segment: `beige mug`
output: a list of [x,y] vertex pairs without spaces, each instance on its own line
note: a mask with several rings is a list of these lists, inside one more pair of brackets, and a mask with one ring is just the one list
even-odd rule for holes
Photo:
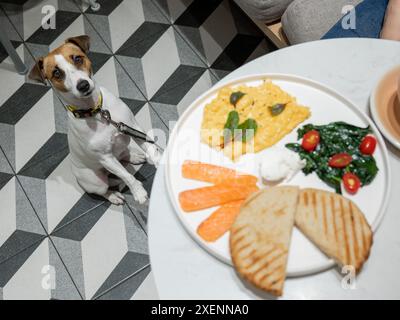
[[400,102],[400,78],[399,76],[397,90],[397,95]]

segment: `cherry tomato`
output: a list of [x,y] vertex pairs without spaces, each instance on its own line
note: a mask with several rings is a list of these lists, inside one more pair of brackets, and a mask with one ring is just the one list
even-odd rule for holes
[[319,132],[315,130],[311,130],[304,135],[302,140],[302,144],[301,144],[303,149],[310,152],[314,151],[318,144],[319,144],[320,138]]
[[352,156],[346,153],[340,153],[331,157],[329,161],[329,166],[335,168],[343,168],[349,165],[352,161]]
[[349,172],[347,173],[345,173],[342,178],[344,186],[347,192],[351,194],[356,194],[359,189],[361,185],[360,179],[354,174]]
[[361,152],[362,153],[366,155],[371,155],[374,153],[377,143],[377,139],[376,141],[375,137],[369,135],[365,137],[362,140],[359,148]]

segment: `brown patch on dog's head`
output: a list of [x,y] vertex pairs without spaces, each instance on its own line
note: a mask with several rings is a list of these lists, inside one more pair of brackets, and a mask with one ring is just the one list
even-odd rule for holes
[[44,57],[39,57],[41,58],[38,58],[35,64],[32,68],[29,74],[29,78],[36,81],[46,84],[45,79],[42,72],[43,70]]
[[31,70],[28,78],[44,83],[46,79],[49,80],[56,89],[63,92],[67,91],[64,84],[65,76],[65,71],[60,68],[57,64],[55,58],[56,55],[62,55],[66,61],[75,66],[76,68],[86,72],[90,76],[92,73],[92,66],[90,61],[87,56],[89,48],[89,37],[84,35],[67,39],[64,44],[50,52],[47,56],[38,58],[36,63]]
[[72,37],[67,39],[65,42],[66,43],[71,43],[76,45],[77,46],[86,54],[89,52],[90,44],[90,37],[86,35],[82,35],[80,36]]

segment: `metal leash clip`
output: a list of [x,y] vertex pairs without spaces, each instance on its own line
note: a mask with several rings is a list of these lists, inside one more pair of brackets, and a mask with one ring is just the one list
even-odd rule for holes
[[155,144],[155,141],[154,141],[147,136],[144,132],[140,131],[129,126],[122,122],[116,122],[112,120],[110,113],[108,110],[101,109],[100,113],[102,118],[106,120],[107,122],[108,123],[114,125],[117,129],[118,131],[122,133],[138,139],[140,139],[150,143]]
[[109,124],[112,121],[111,118],[110,112],[107,110],[101,109],[100,111],[101,117],[107,121]]

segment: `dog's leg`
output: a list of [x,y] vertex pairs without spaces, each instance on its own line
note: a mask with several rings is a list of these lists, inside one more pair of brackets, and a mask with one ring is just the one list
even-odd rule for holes
[[128,162],[135,164],[139,164],[145,162],[147,162],[157,167],[161,160],[162,154],[158,149],[156,145],[148,142],[138,141],[134,141],[139,145],[142,150],[138,149],[134,142],[128,145],[128,150],[129,158]]
[[88,193],[100,195],[108,200],[112,203],[116,205],[120,205],[124,203],[124,196],[120,192],[112,191],[108,190],[109,186],[107,174],[101,170],[95,171],[85,168],[79,168],[73,167],[73,172],[76,178],[79,185]]
[[118,159],[111,155],[106,155],[108,156],[103,156],[100,162],[106,170],[122,179],[129,188],[135,200],[141,204],[142,204],[148,199],[146,190],[143,188],[142,183],[133,177],[119,161]]
[[143,151],[138,148],[135,148],[131,142],[128,146],[126,151],[121,155],[120,160],[120,161],[129,163],[134,165],[138,165],[143,164],[147,161],[146,155]]
[[[146,160],[147,162],[156,166],[157,167],[161,160],[162,154],[159,149],[156,145],[139,139],[134,139],[135,143],[139,145],[141,149],[145,152]],[[139,125],[133,115],[131,115],[133,116],[129,119],[128,124],[135,129],[140,131],[145,132]],[[135,152],[132,148],[132,144],[129,144],[128,149],[133,156]]]
[[145,150],[146,154],[146,158],[149,163],[154,165],[154,166],[158,167],[162,157],[162,154],[156,145],[148,142],[145,142],[141,144],[141,147]]

